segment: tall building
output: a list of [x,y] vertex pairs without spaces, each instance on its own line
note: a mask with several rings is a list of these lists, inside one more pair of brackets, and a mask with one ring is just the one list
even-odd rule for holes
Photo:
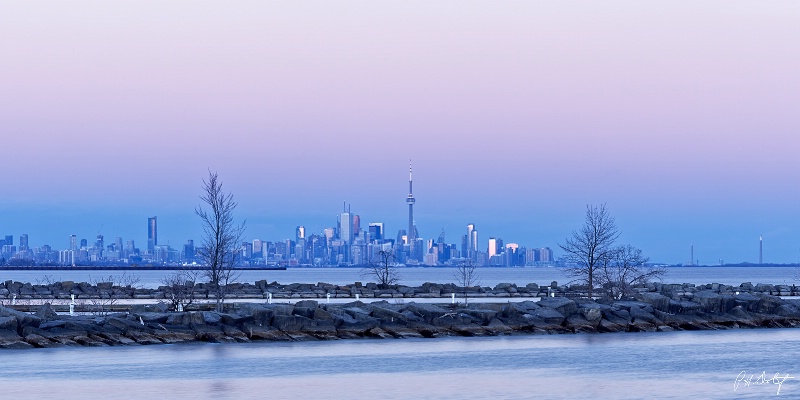
[[478,244],[478,232],[474,224],[468,224],[467,227],[468,230],[467,235],[467,258],[474,260],[476,260],[477,256]]
[[195,254],[194,241],[190,239],[191,240],[187,240],[187,242],[183,247],[183,257],[184,261],[190,261],[194,260],[195,256]]
[[29,250],[28,235],[26,234],[22,234],[21,236],[20,234],[19,247],[19,251],[22,252],[26,252]]
[[77,236],[73,234],[73,235],[70,236],[70,245],[69,250],[75,251],[78,250],[78,245]]
[[498,241],[495,237],[490,237],[488,243],[488,257],[490,258],[495,255],[498,254]]
[[306,238],[306,234],[305,227],[303,226],[297,226],[296,231],[296,240],[299,241],[300,239],[304,239]]
[[352,223],[353,228],[352,232],[353,230],[354,235],[359,235],[360,229],[361,231],[360,222],[360,216],[358,215],[353,215],[352,217],[353,225]]
[[369,234],[372,241],[382,242],[384,239],[384,228],[383,223],[374,222],[369,224]]
[[253,258],[258,258],[263,257],[263,251],[264,243],[262,240],[258,239],[254,239],[252,242],[252,249],[253,255],[252,253]]
[[158,244],[157,237],[157,216],[151,217],[153,218],[148,218],[148,250],[152,255],[155,249]]
[[352,215],[349,211],[345,211],[340,214],[339,223],[339,239],[345,242],[345,244],[351,244],[354,238],[353,227]]
[[406,201],[409,207],[408,216],[408,231],[407,231],[409,247],[409,254],[412,259],[416,253],[415,251],[416,237],[416,228],[414,222],[413,212],[413,208],[415,203],[415,199],[413,195],[413,186],[412,171],[411,160],[409,163],[409,193]]

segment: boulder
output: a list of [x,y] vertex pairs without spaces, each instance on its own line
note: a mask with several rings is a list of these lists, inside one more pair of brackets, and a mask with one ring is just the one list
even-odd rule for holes
[[298,332],[302,331],[304,327],[311,326],[313,321],[310,319],[305,317],[293,315],[276,315],[273,319],[271,325],[275,328],[280,330],[284,332]]
[[222,319],[219,313],[215,312],[204,311],[199,314],[202,316],[202,323],[208,325],[219,325]]
[[700,305],[703,312],[718,313],[722,308],[722,300],[721,295],[713,291],[707,290],[702,290],[695,293],[692,301]]
[[572,300],[562,297],[554,297],[548,298],[541,299],[538,303],[539,306],[549,308],[558,311],[562,316],[567,317],[578,311],[577,310],[577,304]]
[[42,318],[31,314],[26,313],[3,307],[0,307],[0,317],[15,317],[20,327],[32,326],[33,327],[39,327],[39,326],[43,320]]
[[758,299],[755,303],[751,303],[748,308],[749,311],[765,314],[772,314],[776,308],[786,303],[780,298],[775,296],[767,295],[760,295]]
[[581,314],[583,318],[590,322],[596,322],[602,319],[602,311],[598,308],[581,308]]
[[52,308],[51,304],[49,302],[44,304],[39,307],[35,314],[36,316],[41,318],[44,320],[56,318],[59,316]]
[[468,324],[453,324],[450,328],[453,332],[459,335],[472,337],[473,336],[485,336],[489,334],[487,330],[476,324],[470,323]]
[[796,318],[800,317],[800,310],[794,306],[789,304],[783,304],[773,309],[772,314],[784,317],[791,317]]
[[6,330],[10,331],[17,332],[18,324],[16,317],[12,316],[7,316],[5,317],[0,317],[0,330]]
[[492,310],[480,309],[467,309],[462,312],[469,316],[473,319],[474,323],[481,325],[485,325],[494,319],[495,319],[498,313]]
[[649,323],[658,325],[662,325],[663,323],[651,313],[647,312],[640,308],[636,307],[632,307],[629,311],[632,319],[630,323],[636,323],[640,321],[648,322]]
[[442,308],[433,304],[423,303],[416,303],[412,302],[406,306],[406,310],[411,312],[415,315],[419,317],[426,322],[430,324],[434,319],[439,318],[448,313],[449,311]]
[[493,318],[488,324],[483,327],[489,334],[494,336],[503,335],[508,335],[514,332],[512,328],[505,324],[497,318]]
[[55,347],[59,345],[57,342],[54,342],[42,336],[35,334],[30,334],[25,336],[24,340],[28,343],[37,348],[46,348]]
[[389,324],[382,324],[381,329],[388,333],[396,338],[421,338],[425,337],[422,333],[405,325],[388,323]]
[[532,314],[541,319],[545,323],[549,325],[561,325],[566,317],[563,314],[554,309],[548,308],[541,308],[533,312]]
[[245,333],[250,340],[259,340],[282,341],[289,341],[292,339],[283,332],[277,329],[267,326],[262,326],[251,323],[245,323],[242,328],[243,333]]
[[636,299],[642,302],[650,304],[654,309],[662,311],[668,311],[670,306],[670,298],[666,296],[656,293],[640,293],[636,295]]

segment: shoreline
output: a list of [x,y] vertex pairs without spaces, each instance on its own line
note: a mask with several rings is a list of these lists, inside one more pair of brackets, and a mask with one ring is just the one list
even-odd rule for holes
[[42,305],[32,314],[0,306],[0,349],[24,349],[69,346],[105,346],[207,342],[220,343],[237,342],[326,340],[349,339],[432,338],[452,336],[497,336],[543,334],[585,334],[615,332],[642,332],[800,327],[800,300],[782,298],[768,294],[740,292],[733,294],[703,288],[690,292],[676,292],[670,284],[658,291],[637,293],[632,300],[609,302],[589,300],[585,298],[545,297],[538,301],[505,302],[447,305],[380,300],[369,303],[358,301],[341,304],[321,304],[315,300],[300,300],[293,304],[229,303],[224,313],[205,311],[167,312],[163,304],[133,305],[125,312],[70,316],[57,314],[49,303]]

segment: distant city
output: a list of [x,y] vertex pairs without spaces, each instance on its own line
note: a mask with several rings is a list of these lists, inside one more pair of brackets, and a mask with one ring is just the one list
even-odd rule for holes
[[[271,242],[260,239],[242,242],[240,250],[240,264],[252,266],[353,266],[370,264],[379,252],[392,252],[396,263],[411,266],[450,266],[468,263],[478,266],[529,266],[554,264],[554,255],[549,247],[527,248],[516,243],[505,243],[502,238],[490,237],[483,247],[479,241],[478,229],[475,224],[466,224],[466,233],[460,236],[460,243],[447,243],[444,231],[435,240],[419,237],[414,215],[413,175],[409,164],[409,194],[405,200],[408,206],[408,228],[399,230],[393,238],[388,236],[383,222],[371,222],[363,229],[361,215],[353,214],[345,203],[334,227],[325,228],[322,232],[307,234],[305,226],[296,226],[294,238]],[[99,234],[92,243],[75,235],[69,237],[69,248],[57,249],[49,245],[30,248],[28,234],[20,235],[17,247],[12,234],[0,239],[0,265],[56,265],[67,266],[90,265],[190,265],[197,262],[195,241],[191,239],[180,249],[158,243],[158,221],[156,216],[147,218],[147,248],[137,248],[133,240],[123,241],[123,237],[116,237],[112,243],[106,244],[104,236]]]

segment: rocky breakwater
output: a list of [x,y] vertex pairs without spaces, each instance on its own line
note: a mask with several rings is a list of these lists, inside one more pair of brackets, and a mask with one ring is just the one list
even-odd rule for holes
[[[454,294],[461,297],[466,290],[452,283],[435,283],[427,282],[419,286],[393,285],[387,288],[380,288],[377,284],[356,282],[349,285],[338,285],[321,282],[315,284],[309,283],[283,284],[262,280],[252,283],[232,283],[226,287],[226,297],[232,299],[265,299],[269,298],[290,300],[338,298],[357,299],[417,299],[450,297]],[[78,302],[98,299],[137,300],[162,300],[169,297],[169,288],[162,286],[155,288],[116,285],[112,282],[91,283],[67,281],[36,284],[10,281],[0,282],[0,304],[5,300],[14,300],[20,304],[30,300],[48,300],[55,304],[65,304],[74,296]],[[651,283],[634,287],[639,293],[652,292],[659,293],[674,299],[691,299],[695,292],[711,290],[716,293],[730,295],[738,293],[766,294],[778,296],[800,296],[800,288],[796,286],[759,284],[755,285],[748,282],[738,286],[724,285],[715,283],[703,285]],[[497,298],[499,302],[504,298],[535,298],[552,296],[559,297],[587,297],[587,287],[580,285],[559,285],[556,281],[548,285],[500,283],[492,287],[477,286],[466,288],[469,298]],[[192,285],[191,296],[199,300],[215,298],[215,289],[205,282]]]
[[633,300],[604,303],[585,299],[547,298],[534,302],[472,304],[467,307],[381,301],[369,303],[359,301],[336,305],[305,300],[292,304],[259,304],[247,303],[231,304],[231,309],[224,313],[198,311],[175,313],[165,312],[157,306],[133,306],[129,312],[98,316],[68,316],[56,314],[48,304],[43,305],[34,315],[0,307],[0,348],[25,348],[67,346],[101,346],[179,343],[200,341],[213,342],[285,341],[371,338],[431,338],[447,336],[485,336],[572,333],[584,333],[697,330],[800,326],[800,303],[796,300],[786,300],[770,295],[744,293],[736,295],[721,294],[708,290],[694,292],[693,300],[675,300],[658,293],[642,293]]

